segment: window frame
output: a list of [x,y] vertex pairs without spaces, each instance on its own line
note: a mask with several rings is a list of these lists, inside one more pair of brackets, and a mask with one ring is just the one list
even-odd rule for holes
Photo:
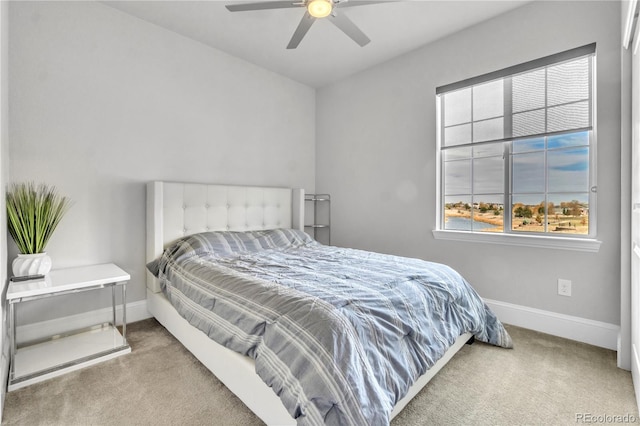
[[[436,148],[437,152],[436,171],[437,180],[436,191],[436,227],[432,232],[435,239],[471,242],[480,242],[535,247],[598,252],[601,242],[596,239],[597,230],[597,93],[595,89],[597,84],[595,43],[518,65],[437,88],[436,93]],[[504,211],[502,232],[489,232],[445,229],[444,220],[445,190],[443,137],[444,121],[444,94],[459,89],[467,88],[495,80],[509,78],[517,74],[577,59],[584,56],[590,56],[590,71],[591,79],[589,88],[590,94],[591,130],[576,130],[510,138],[504,138]],[[536,136],[547,138],[555,134],[569,133],[587,131],[589,136],[589,190],[588,194],[589,204],[589,234],[553,234],[548,232],[515,231],[511,229],[513,210],[513,192],[512,183],[513,151],[512,147],[513,141],[531,138]],[[545,183],[545,198],[550,194],[546,183]],[[544,152],[547,159],[548,149],[546,142]],[[545,182],[548,175],[545,168]]]

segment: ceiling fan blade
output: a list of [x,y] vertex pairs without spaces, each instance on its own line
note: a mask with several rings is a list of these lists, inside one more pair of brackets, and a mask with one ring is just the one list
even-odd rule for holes
[[245,11],[263,10],[272,9],[289,8],[298,7],[305,5],[299,2],[293,1],[268,1],[264,2],[246,3],[230,5],[226,5],[227,9],[232,12]]
[[288,45],[287,44],[287,49],[295,49],[299,44],[308,31],[312,24],[315,22],[316,18],[313,17],[306,11],[294,33]]
[[353,40],[362,47],[369,43],[370,39],[344,14],[334,13],[328,17],[334,25],[335,25]]

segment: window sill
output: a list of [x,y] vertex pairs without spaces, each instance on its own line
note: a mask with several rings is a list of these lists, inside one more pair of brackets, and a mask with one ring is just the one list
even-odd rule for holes
[[558,249],[567,250],[591,252],[598,252],[602,242],[598,240],[589,238],[553,237],[547,237],[535,235],[521,235],[490,233],[485,233],[445,230],[433,230],[432,232],[435,239],[442,240],[448,240],[470,242],[476,242],[529,247]]

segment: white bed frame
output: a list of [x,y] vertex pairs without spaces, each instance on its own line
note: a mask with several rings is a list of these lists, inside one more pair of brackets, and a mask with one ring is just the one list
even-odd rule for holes
[[[255,187],[166,182],[149,182],[147,188],[147,262],[156,259],[169,244],[181,237],[201,232],[226,230],[239,231],[285,228],[304,229],[304,191],[300,189]],[[273,390],[265,384],[255,372],[254,363],[252,359],[228,349],[212,340],[181,317],[161,292],[158,280],[147,272],[147,304],[149,312],[260,418],[268,425],[296,425],[295,420],[290,416]],[[439,361],[412,386],[406,396],[397,403],[392,413],[393,419],[406,405],[472,336],[468,333],[461,336]]]

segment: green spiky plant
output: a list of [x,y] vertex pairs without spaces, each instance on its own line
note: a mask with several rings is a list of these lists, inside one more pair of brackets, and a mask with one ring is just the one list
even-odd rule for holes
[[35,184],[30,182],[12,184],[8,190],[6,196],[8,231],[22,254],[43,253],[45,247],[59,223],[71,205],[71,200],[58,194],[55,187],[44,184]]

